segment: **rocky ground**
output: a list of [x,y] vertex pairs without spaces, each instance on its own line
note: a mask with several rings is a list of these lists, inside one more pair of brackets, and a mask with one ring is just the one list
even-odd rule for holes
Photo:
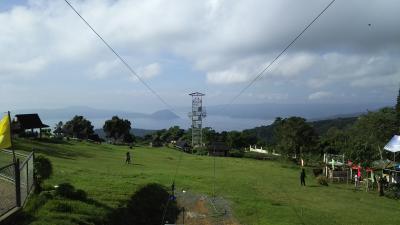
[[185,210],[181,212],[176,223],[176,224],[180,224],[191,225],[240,225],[233,216],[230,206],[229,202],[219,197],[214,198],[204,195],[195,194],[190,192],[182,191],[176,194],[179,207],[184,207]]

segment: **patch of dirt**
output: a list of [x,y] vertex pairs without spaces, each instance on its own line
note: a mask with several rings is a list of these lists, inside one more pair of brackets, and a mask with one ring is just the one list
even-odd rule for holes
[[180,224],[191,225],[240,225],[234,218],[231,211],[229,202],[220,197],[213,198],[205,195],[201,195],[185,191],[178,192],[176,195],[179,206],[184,208],[184,211],[181,212],[176,223],[176,224]]
[[11,183],[7,181],[0,179],[0,215],[2,215],[10,210],[16,206],[15,190],[15,186]]

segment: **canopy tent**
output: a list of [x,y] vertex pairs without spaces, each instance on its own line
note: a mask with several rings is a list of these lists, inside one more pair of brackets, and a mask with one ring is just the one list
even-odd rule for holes
[[388,142],[384,148],[386,150],[394,153],[394,163],[395,161],[395,156],[396,152],[399,152],[400,150],[400,136],[398,135],[394,135],[392,139]]

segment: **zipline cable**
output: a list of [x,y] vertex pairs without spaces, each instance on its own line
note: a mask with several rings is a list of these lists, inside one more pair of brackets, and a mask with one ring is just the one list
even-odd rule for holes
[[138,75],[135,71],[119,53],[101,36],[88,22],[72,5],[68,0],[64,0],[68,5],[82,20],[94,33],[108,48],[123,64],[130,71],[131,75],[132,75],[138,79],[145,87],[163,103],[166,107],[172,111],[174,111],[172,106],[165,101],[158,93],[145,82],[142,77]]
[[[290,47],[294,45],[299,38],[324,14],[325,10],[326,12],[336,0],[332,0],[308,25],[283,49],[263,70],[255,76],[251,82],[242,89],[241,89],[237,95],[233,97],[229,103],[222,108],[226,109],[229,106],[233,104],[234,100],[235,101],[250,87],[260,78],[261,78],[268,69],[286,52]],[[215,166],[215,160],[214,162],[214,168],[213,166],[214,173],[213,196],[215,196],[215,187],[216,183],[215,174],[216,167]],[[298,216],[297,213],[296,211],[296,215]]]
[[[68,0],[64,0],[68,5],[82,20],[107,47],[123,64],[130,71],[131,75],[135,77],[153,94],[170,110],[174,112],[176,112],[175,111],[172,106],[165,101],[160,95],[143,80],[127,62],[102,36],[92,27],[89,23],[72,5]],[[182,150],[180,154],[171,186],[174,190],[176,178],[182,160],[183,150]],[[174,197],[173,194],[168,199],[163,214],[162,221],[162,225],[164,224],[164,222],[168,207],[172,197]]]
[[337,0],[333,0],[313,19],[291,42],[271,61],[260,73],[259,73],[255,76],[251,82],[247,85],[235,96],[231,100],[228,104],[229,105],[230,105],[235,101],[250,87],[261,77],[262,77],[267,70],[287,51],[308,29],[319,17],[323,15],[323,13]]

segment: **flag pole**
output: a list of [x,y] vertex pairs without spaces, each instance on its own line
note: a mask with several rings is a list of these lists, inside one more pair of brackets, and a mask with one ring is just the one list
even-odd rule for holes
[[10,126],[10,137],[11,147],[10,147],[12,151],[13,155],[13,160],[14,164],[16,161],[16,157],[13,144],[12,129],[12,124],[11,120],[10,111],[6,112],[8,113],[8,117]]

